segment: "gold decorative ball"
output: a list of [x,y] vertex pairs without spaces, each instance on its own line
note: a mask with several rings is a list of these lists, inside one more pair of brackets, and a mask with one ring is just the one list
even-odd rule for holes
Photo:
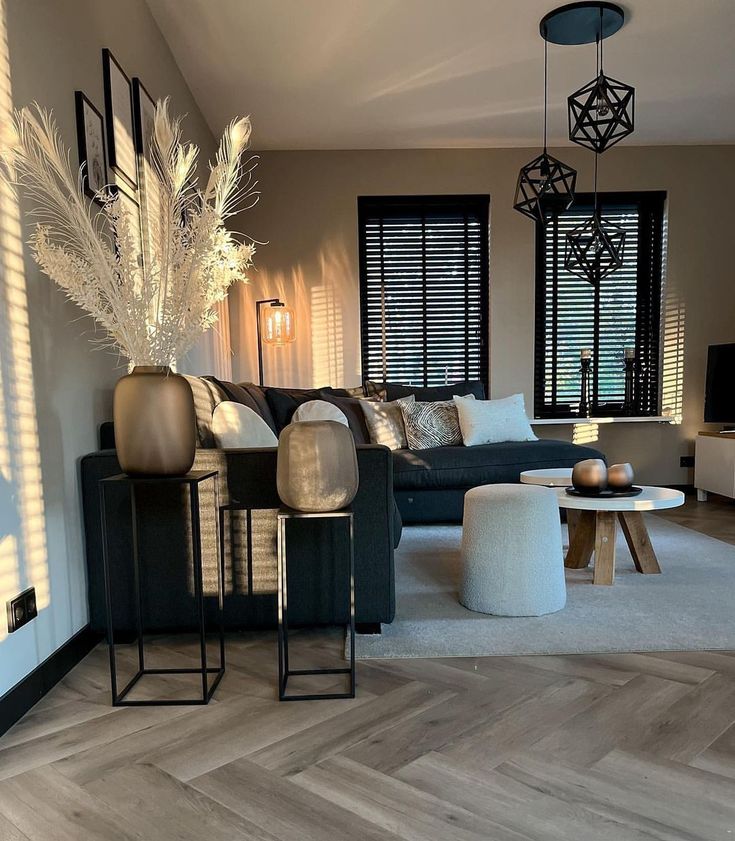
[[575,463],[572,473],[572,483],[575,489],[584,492],[592,492],[605,489],[607,485],[607,469],[605,463],[602,459],[586,459]]
[[607,478],[609,487],[614,490],[623,490],[628,488],[632,485],[634,477],[634,472],[631,463],[612,464],[608,469]]

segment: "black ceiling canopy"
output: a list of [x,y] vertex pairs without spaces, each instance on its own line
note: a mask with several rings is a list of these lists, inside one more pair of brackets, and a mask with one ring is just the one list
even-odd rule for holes
[[625,19],[624,11],[619,5],[609,2],[576,2],[565,5],[553,10],[543,17],[540,23],[540,35],[548,42],[563,45],[579,45],[597,42],[598,37],[604,39],[614,34],[623,26]]

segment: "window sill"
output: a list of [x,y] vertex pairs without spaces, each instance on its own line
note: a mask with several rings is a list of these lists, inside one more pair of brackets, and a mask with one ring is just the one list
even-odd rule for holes
[[594,425],[614,423],[663,423],[668,424],[673,422],[674,418],[670,416],[648,416],[634,417],[609,416],[605,417],[578,417],[530,419],[531,425]]

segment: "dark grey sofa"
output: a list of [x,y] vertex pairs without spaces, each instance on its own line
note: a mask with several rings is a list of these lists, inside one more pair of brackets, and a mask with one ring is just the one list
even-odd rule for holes
[[[553,440],[392,452],[371,444],[359,401],[344,389],[309,390],[262,388],[249,383],[233,384],[209,378],[190,378],[197,411],[198,450],[194,468],[219,468],[221,502],[236,501],[253,510],[253,538],[252,592],[244,566],[247,524],[243,516],[237,514],[226,540],[227,581],[226,624],[230,629],[271,626],[275,623],[275,512],[279,504],[276,488],[276,449],[246,450],[217,450],[211,430],[212,411],[221,400],[235,400],[251,407],[278,433],[302,401],[318,398],[333,402],[345,412],[357,444],[360,485],[355,504],[356,622],[374,626],[392,621],[395,610],[393,552],[401,536],[401,523],[461,522],[465,491],[480,484],[517,481],[521,470],[543,467],[570,467],[583,458],[602,456],[595,449]],[[144,587],[148,628],[163,630],[193,626],[193,600],[189,591],[191,551],[180,499],[175,492],[162,493],[159,487],[140,507],[146,514],[139,528],[147,576]],[[335,548],[344,548],[343,535],[335,533],[333,523],[295,522],[289,557],[290,618],[296,623],[328,623],[344,621],[345,587],[333,568]],[[82,458],[81,467],[91,621],[94,630],[104,630],[104,601],[98,480],[119,473],[112,427],[108,424],[101,429],[102,450]],[[111,496],[108,514],[113,582],[116,593],[116,626],[132,629],[131,525],[129,500],[119,491]],[[212,499],[204,500],[202,508],[211,519],[203,525],[206,573],[212,574],[216,563]],[[454,394],[472,393],[482,398],[481,384],[471,383],[447,387]],[[444,399],[443,389],[411,389],[419,399]],[[401,395],[401,386],[388,386],[388,399]]]
[[485,484],[517,482],[522,471],[530,469],[571,467],[578,461],[588,458],[604,458],[600,452],[592,448],[558,440],[542,439],[532,442],[510,442],[468,447],[443,447],[418,451],[402,450],[393,452],[393,469],[395,498],[404,523],[462,522],[464,495],[468,489]]

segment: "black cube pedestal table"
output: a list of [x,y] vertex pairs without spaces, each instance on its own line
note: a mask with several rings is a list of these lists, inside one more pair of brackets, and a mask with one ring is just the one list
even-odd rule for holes
[[[354,518],[352,510],[348,508],[329,512],[303,512],[284,507],[278,511],[278,623],[279,659],[279,700],[285,701],[335,699],[342,698],[354,698],[356,685],[355,674],[355,598],[354,575]],[[290,669],[288,639],[289,634],[288,623],[287,554],[286,526],[288,521],[297,519],[341,519],[347,524],[349,538],[349,553],[348,564],[349,586],[349,621],[348,625],[350,637],[350,664],[348,668],[306,669]],[[288,677],[300,675],[331,675],[343,674],[349,675],[349,691],[343,692],[296,694],[287,694]]]
[[[218,471],[192,471],[184,476],[166,477],[131,476],[120,474],[99,481],[102,528],[103,566],[105,588],[112,699],[113,706],[201,705],[209,702],[225,671],[223,602],[224,598],[224,553],[219,551],[217,598],[220,661],[218,667],[208,666],[207,657],[199,493],[200,485],[207,480],[213,480],[215,489],[215,510],[218,510]],[[196,603],[200,649],[200,666],[191,668],[146,668],[143,624],[139,545],[139,516],[136,491],[140,485],[180,485],[188,489],[192,541],[194,596]],[[113,619],[113,596],[111,592],[106,515],[106,489],[112,484],[126,484],[130,492],[132,523],[132,555],[134,578],[134,602],[138,659],[138,670],[122,689],[118,692]],[[141,678],[147,675],[181,675],[201,674],[201,697],[180,699],[132,700],[126,698]],[[209,684],[209,675],[215,675],[214,680]]]

